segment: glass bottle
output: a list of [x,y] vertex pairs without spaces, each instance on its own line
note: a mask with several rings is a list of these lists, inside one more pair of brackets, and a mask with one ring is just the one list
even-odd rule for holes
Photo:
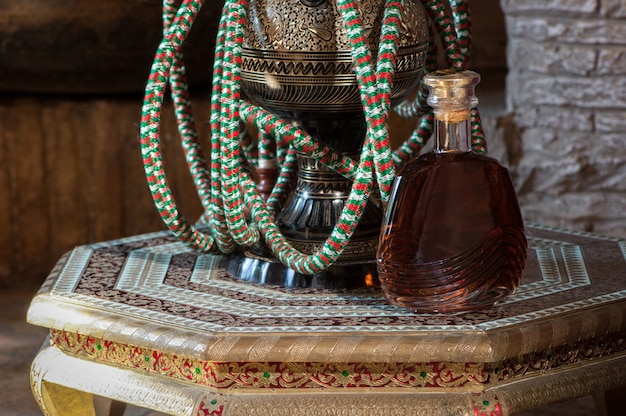
[[383,290],[391,303],[422,313],[450,313],[488,308],[514,291],[519,284],[526,261],[527,245],[522,218],[517,199],[508,171],[494,159],[471,150],[470,109],[478,104],[473,90],[480,80],[477,72],[442,70],[426,75],[424,80],[429,89],[428,104],[434,109],[435,123],[435,139],[434,150],[411,161],[401,170],[395,180],[389,205],[382,225],[377,256],[377,267]]

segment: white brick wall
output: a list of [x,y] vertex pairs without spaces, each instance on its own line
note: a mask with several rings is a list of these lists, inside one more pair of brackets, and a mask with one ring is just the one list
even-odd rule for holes
[[518,162],[511,167],[526,220],[626,237],[626,2],[619,0],[500,0],[505,17],[508,38],[507,61],[509,72],[507,79],[507,105],[514,118],[520,145],[510,159]]

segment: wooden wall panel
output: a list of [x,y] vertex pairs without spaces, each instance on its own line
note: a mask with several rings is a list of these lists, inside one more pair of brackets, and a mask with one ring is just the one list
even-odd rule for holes
[[[145,178],[138,139],[142,97],[71,98],[36,96],[5,97],[0,102],[0,287],[37,287],[60,256],[77,245],[122,237],[165,228],[152,201]],[[164,160],[171,186],[182,212],[193,222],[200,216],[200,206],[184,160],[170,106],[165,109],[162,128]],[[203,96],[195,105],[203,135],[208,131],[202,121],[208,119],[208,100]]]
[[11,206],[13,202],[11,197],[12,187],[10,187],[10,181],[11,175],[9,169],[9,152],[6,135],[7,131],[6,121],[8,110],[8,104],[0,99],[0,284],[8,280],[11,273],[12,264],[15,258],[14,249],[12,242],[12,233]]
[[[122,172],[123,180],[121,186],[121,199],[120,203],[123,216],[124,230],[126,234],[131,235],[139,234],[145,230],[153,228],[156,220],[161,227],[161,221],[152,202],[148,204],[140,202],[147,200],[151,201],[151,197],[146,180],[142,165],[142,159],[139,140],[139,130],[140,108],[126,105],[131,108],[119,109],[121,113],[133,113],[132,119],[122,123],[118,123],[119,136],[127,138],[123,141],[121,150],[123,155],[121,159],[122,163],[118,166]],[[178,154],[175,165],[183,169],[182,155]],[[164,132],[173,126],[163,126]],[[169,175],[171,170],[178,168],[167,169]],[[168,163],[171,167],[173,160]],[[173,184],[174,188],[179,185]]]
[[[10,267],[11,273],[6,279],[11,283],[20,283],[25,275],[31,275],[46,265],[46,255],[49,245],[49,233],[48,224],[42,220],[48,217],[47,209],[48,203],[45,187],[47,182],[43,140],[43,127],[39,116],[40,110],[38,103],[31,100],[18,99],[11,105],[4,107],[6,111],[3,118],[3,143],[5,150],[5,159],[9,189],[10,241],[12,256],[15,264]],[[26,113],[32,117],[25,117]]]
[[85,196],[84,171],[81,171],[80,154],[77,140],[76,127],[71,121],[67,114],[74,114],[76,105],[71,102],[51,100],[44,100],[41,106],[41,113],[44,129],[44,138],[43,142],[45,155],[47,183],[46,188],[41,190],[47,193],[48,201],[48,215],[44,219],[48,224],[50,240],[51,255],[56,254],[56,249],[69,248],[81,241],[88,241],[88,211]]

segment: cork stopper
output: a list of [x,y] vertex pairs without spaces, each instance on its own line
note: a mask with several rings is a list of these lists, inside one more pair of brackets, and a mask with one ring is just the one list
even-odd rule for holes
[[434,109],[434,114],[436,119],[452,123],[458,123],[470,119],[470,110],[478,104],[478,100],[475,95],[475,87],[480,81],[480,75],[472,71],[457,71],[448,69],[434,71],[424,76],[424,83],[429,89],[429,96],[426,102]]

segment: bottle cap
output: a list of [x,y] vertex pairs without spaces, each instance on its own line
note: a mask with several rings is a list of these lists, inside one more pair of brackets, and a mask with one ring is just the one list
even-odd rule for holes
[[469,119],[469,113],[470,109],[478,104],[478,100],[475,95],[475,87],[480,81],[480,75],[473,71],[458,71],[451,69],[444,69],[434,71],[424,76],[423,82],[429,89],[429,94],[427,102],[434,110],[436,118],[454,122],[458,122]]

